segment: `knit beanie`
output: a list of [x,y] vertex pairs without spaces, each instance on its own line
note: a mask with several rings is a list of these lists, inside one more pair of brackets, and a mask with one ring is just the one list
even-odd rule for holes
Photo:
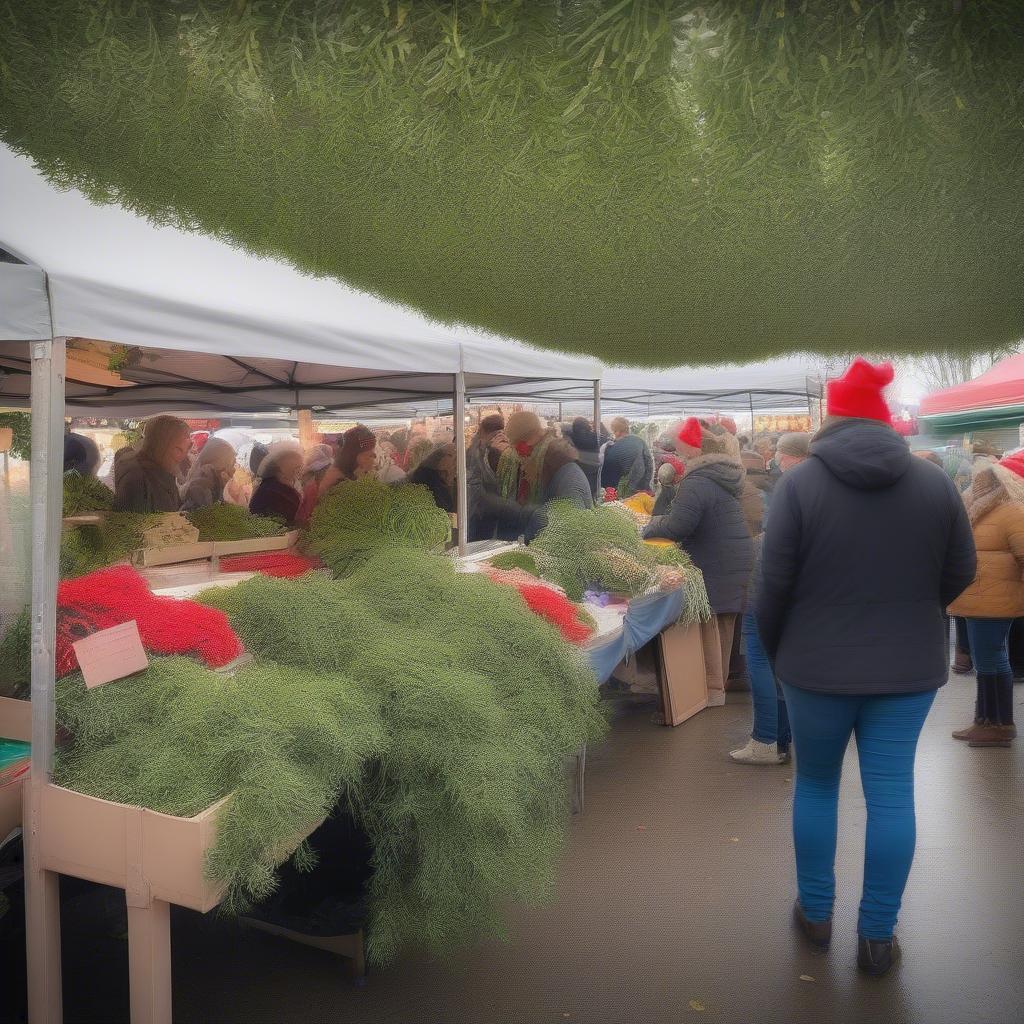
[[797,458],[808,458],[810,437],[806,432],[790,432],[782,435],[778,441],[776,450],[778,455],[786,455]]
[[677,433],[677,438],[681,444],[692,449],[698,449],[702,455],[734,455],[738,459],[738,443],[735,437],[724,427],[716,423],[704,424],[692,416],[684,422]]
[[1024,479],[1024,450],[1021,450],[1005,457],[999,461],[999,465],[1011,471]]
[[894,371],[891,363],[883,363],[876,366],[858,356],[841,378],[827,382],[827,415],[879,420],[888,425],[892,425],[891,413],[882,392],[894,380]]

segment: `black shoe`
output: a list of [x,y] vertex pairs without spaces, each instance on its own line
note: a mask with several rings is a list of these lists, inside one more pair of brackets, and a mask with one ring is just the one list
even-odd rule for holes
[[879,940],[869,939],[862,936],[858,940],[858,955],[857,962],[860,970],[872,976],[879,977],[883,976],[901,959],[901,949],[895,937],[890,940]]
[[806,916],[798,900],[794,905],[793,916],[794,921],[801,931],[814,954],[822,954],[827,952],[830,946],[832,935],[832,917],[822,922],[812,922]]

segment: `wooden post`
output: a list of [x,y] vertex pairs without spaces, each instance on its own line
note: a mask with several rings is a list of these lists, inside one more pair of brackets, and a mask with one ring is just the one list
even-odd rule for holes
[[299,442],[303,449],[307,450],[313,446],[316,442],[316,434],[313,424],[312,411],[308,409],[299,409],[297,413],[297,418],[299,438]]
[[170,904],[156,899],[145,906],[133,906],[129,893],[127,910],[130,989],[130,1024],[172,1024],[172,984],[171,973]]

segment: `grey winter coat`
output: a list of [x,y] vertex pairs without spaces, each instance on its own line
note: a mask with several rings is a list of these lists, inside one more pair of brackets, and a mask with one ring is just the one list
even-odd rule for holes
[[727,455],[706,455],[691,463],[679,485],[670,510],[666,515],[652,518],[644,534],[645,538],[664,538],[673,540],[688,553],[697,567],[702,571],[711,607],[716,614],[740,612],[744,610],[749,579],[753,563],[753,546],[740,503],[745,470]]

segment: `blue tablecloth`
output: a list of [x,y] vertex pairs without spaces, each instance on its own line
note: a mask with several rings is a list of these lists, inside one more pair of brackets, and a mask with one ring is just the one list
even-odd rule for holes
[[633,654],[665,629],[677,622],[683,610],[684,592],[680,589],[664,594],[656,594],[636,599],[630,602],[624,619],[622,632],[604,644],[586,651],[587,658],[597,677],[599,683],[605,682],[612,674],[616,666],[625,658]]

